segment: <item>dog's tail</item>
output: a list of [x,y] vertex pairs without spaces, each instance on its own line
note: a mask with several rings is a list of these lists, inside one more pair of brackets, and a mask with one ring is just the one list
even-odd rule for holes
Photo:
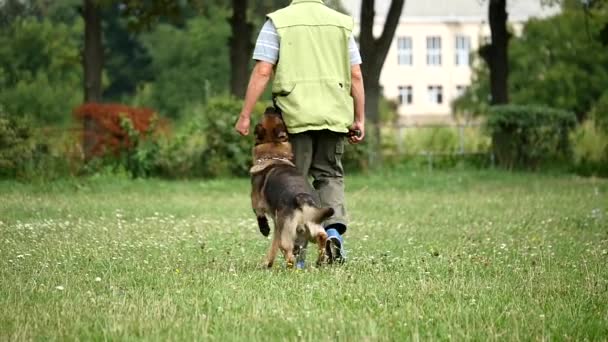
[[295,198],[296,206],[302,211],[303,215],[303,222],[312,222],[320,224],[327,219],[334,215],[334,209],[330,207],[326,207],[320,208],[309,194],[298,194]]

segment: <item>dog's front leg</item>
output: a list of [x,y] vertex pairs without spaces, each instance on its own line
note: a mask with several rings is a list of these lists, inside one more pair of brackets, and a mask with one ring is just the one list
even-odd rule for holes
[[266,237],[270,234],[270,227],[267,218],[265,214],[266,210],[266,206],[263,197],[260,192],[261,191],[263,178],[259,177],[252,177],[252,189],[251,196],[252,208],[256,216],[257,220],[258,227],[261,234]]
[[264,213],[265,211],[261,209],[254,209],[254,212],[256,216],[257,220],[258,227],[261,234],[266,237],[268,236],[270,232],[270,228],[268,220],[265,214]]

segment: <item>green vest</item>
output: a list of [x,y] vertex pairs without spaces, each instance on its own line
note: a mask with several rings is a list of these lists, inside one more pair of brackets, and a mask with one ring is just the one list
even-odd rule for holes
[[336,132],[346,133],[354,120],[353,101],[351,94],[351,69],[348,46],[353,27],[352,18],[331,9],[324,5],[322,0],[293,0],[291,5],[268,15],[277,29],[280,40],[279,60],[275,68],[275,76],[272,89],[278,106],[282,111],[284,120],[290,133],[298,133],[306,131],[327,129]]

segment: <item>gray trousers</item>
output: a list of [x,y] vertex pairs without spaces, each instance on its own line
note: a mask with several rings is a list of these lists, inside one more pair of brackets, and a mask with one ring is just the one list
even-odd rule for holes
[[308,177],[312,177],[312,184],[318,195],[322,206],[328,206],[333,208],[335,212],[334,216],[330,218],[323,223],[324,227],[329,227],[337,229],[340,234],[344,234],[346,230],[346,214],[344,190],[344,172],[341,160],[344,150],[345,138],[344,134],[337,133],[327,130],[322,130],[318,131],[309,131],[296,134],[291,134],[289,138],[293,148],[296,168],[304,175]]

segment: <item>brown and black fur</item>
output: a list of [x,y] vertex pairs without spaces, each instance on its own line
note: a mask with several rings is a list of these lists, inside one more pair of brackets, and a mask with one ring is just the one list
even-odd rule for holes
[[293,267],[295,260],[294,250],[309,241],[317,243],[319,249],[318,264],[322,262],[324,257],[324,247],[328,236],[320,223],[334,214],[333,208],[321,208],[315,193],[306,178],[297,171],[293,163],[293,155],[291,145],[288,140],[287,130],[281,116],[272,107],[267,108],[262,121],[255,128],[255,137],[256,141],[253,151],[254,164],[251,170],[252,190],[251,195],[253,211],[256,215],[260,232],[265,236],[269,236],[270,230],[266,214],[273,219],[275,228],[273,240],[265,261],[266,267],[272,267],[278,250],[282,251],[289,267]]

